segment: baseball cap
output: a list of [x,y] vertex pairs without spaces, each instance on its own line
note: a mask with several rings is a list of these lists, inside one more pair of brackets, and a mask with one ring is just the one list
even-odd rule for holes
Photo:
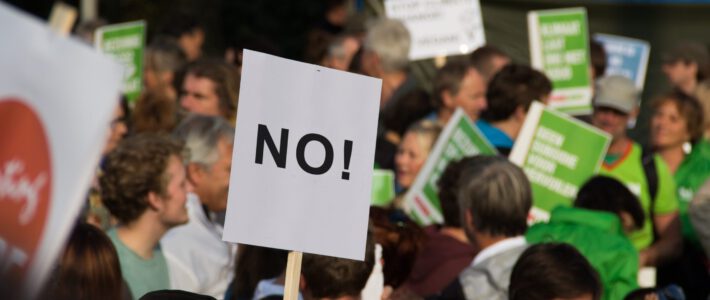
[[593,103],[594,107],[607,107],[616,109],[627,114],[631,113],[636,108],[638,101],[639,93],[633,82],[628,78],[618,75],[611,75],[600,78],[597,82],[597,86]]

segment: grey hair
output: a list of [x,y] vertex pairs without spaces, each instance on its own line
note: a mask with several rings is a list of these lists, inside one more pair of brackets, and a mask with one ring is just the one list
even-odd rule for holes
[[384,71],[400,71],[405,69],[408,65],[409,61],[408,57],[410,49],[411,41],[410,33],[401,21],[393,19],[380,19],[371,24],[364,42],[364,48],[375,53],[379,56]]
[[511,237],[524,234],[527,228],[527,217],[532,204],[531,186],[524,172],[518,167],[502,157],[496,156],[475,156],[464,166],[458,184],[459,188],[458,193],[462,222],[469,238],[473,238],[471,226],[465,222],[465,213],[469,211],[473,220],[473,229],[479,233],[485,233],[490,235]]
[[191,114],[180,123],[173,133],[175,137],[181,140],[185,143],[185,147],[189,150],[189,156],[188,163],[196,163],[206,167],[209,167],[219,159],[219,154],[217,144],[221,140],[232,146],[234,139],[235,130],[224,118],[216,116],[207,116],[195,114]]
[[187,64],[186,59],[177,41],[173,38],[165,36],[159,36],[154,38],[153,42],[147,47],[145,55],[145,62],[148,68],[158,72],[163,72],[167,71],[176,72],[183,68]]

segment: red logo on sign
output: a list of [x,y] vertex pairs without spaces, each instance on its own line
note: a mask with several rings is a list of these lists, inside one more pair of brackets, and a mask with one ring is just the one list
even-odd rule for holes
[[25,276],[41,241],[50,203],[51,183],[51,170],[50,151],[46,134],[41,121],[35,111],[23,101],[15,98],[0,98],[0,243],[5,247],[0,247],[0,278],[8,276],[13,280],[22,280]]

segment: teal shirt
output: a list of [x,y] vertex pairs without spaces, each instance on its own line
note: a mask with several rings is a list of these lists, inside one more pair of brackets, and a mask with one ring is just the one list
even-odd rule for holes
[[117,250],[123,277],[130,289],[134,299],[138,299],[148,292],[159,290],[169,289],[170,287],[168,270],[166,260],[159,246],[153,250],[153,257],[147,260],[142,258],[130,249],[119,239],[115,228],[108,231],[109,236]]
[[703,140],[694,145],[692,150],[685,158],[674,175],[678,191],[679,207],[679,213],[682,226],[682,232],[684,237],[697,245],[698,240],[688,215],[688,207],[695,194],[698,190],[710,177],[710,142]]
[[637,280],[638,264],[638,252],[624,234],[618,216],[612,213],[560,206],[552,211],[549,223],[542,223],[536,224],[529,228],[526,234],[526,239],[529,243],[562,242],[570,244],[583,254],[598,273],[604,288],[604,293],[602,298],[611,300],[622,299],[631,291],[638,288]]

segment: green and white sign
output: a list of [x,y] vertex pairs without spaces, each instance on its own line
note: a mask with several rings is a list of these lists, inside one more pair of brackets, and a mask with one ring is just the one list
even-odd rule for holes
[[523,168],[531,184],[533,193],[533,204],[532,219],[537,220],[546,220],[549,216],[549,212],[558,205],[571,205],[580,187],[592,176],[597,173],[608,148],[611,139],[609,135],[587,124],[551,109],[545,109],[543,104],[535,101],[531,106],[521,131],[509,157],[510,161]]
[[140,94],[142,88],[143,62],[146,26],[144,21],[136,21],[134,22],[115,24],[101,27],[95,31],[95,47],[105,53],[109,54],[121,64],[124,68],[123,92],[130,102],[134,102]]
[[426,225],[443,222],[443,217],[438,195],[438,180],[450,161],[457,160],[467,156],[471,156],[479,154],[496,155],[497,151],[488,141],[462,110],[458,108],[455,112],[438,138],[428,158],[411,187],[405,195],[404,202],[405,210],[419,225]]
[[582,114],[587,114],[591,112],[591,103],[592,89],[589,71],[589,48],[586,12],[585,8],[574,8],[570,9],[563,9],[532,11],[528,13],[528,27],[531,59],[533,67],[542,71],[549,77],[553,84],[553,91],[549,100],[550,106],[564,112],[575,115]]
[[378,169],[373,170],[372,183],[372,192],[371,204],[374,206],[386,206],[390,204],[393,200],[395,196],[394,172],[390,170]]

